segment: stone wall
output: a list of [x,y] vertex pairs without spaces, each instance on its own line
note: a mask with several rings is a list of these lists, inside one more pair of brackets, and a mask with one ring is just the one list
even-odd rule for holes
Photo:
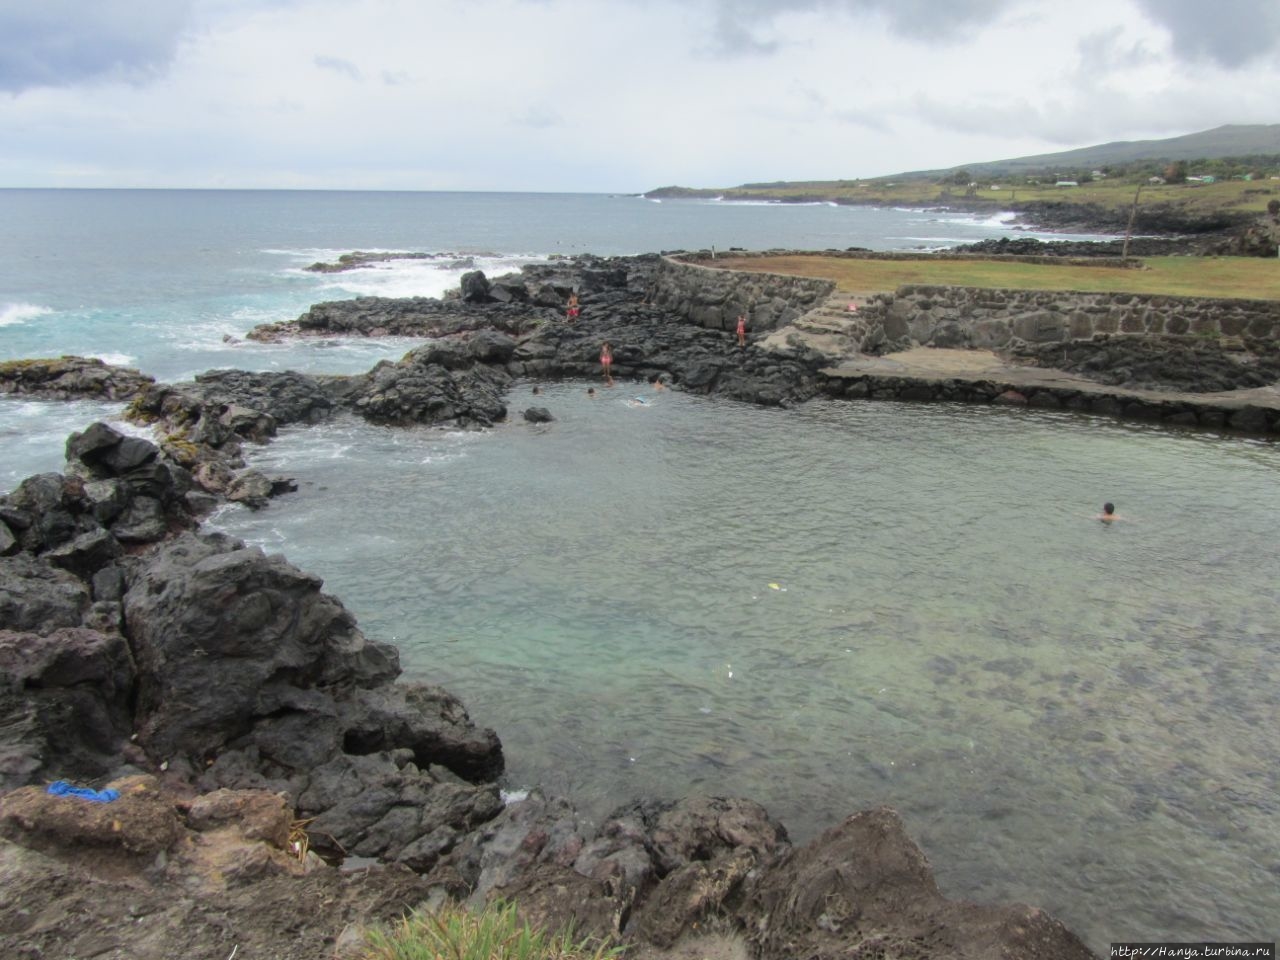
[[836,288],[833,281],[765,273],[736,272],[662,258],[653,276],[647,295],[649,302],[709,329],[734,330],[738,314],[746,313],[752,333],[772,330],[784,326],[823,303]]
[[[859,248],[816,250],[780,250],[749,251],[731,247],[727,252],[722,252],[720,256],[737,260],[766,259],[779,256],[796,257],[821,257],[825,259],[849,259],[895,261],[986,261],[1011,262],[1058,266],[1108,267],[1122,269],[1139,269],[1144,264],[1138,256],[1121,257],[1101,255],[1074,256],[1059,254],[1021,254],[982,252],[920,251],[901,250],[877,251]],[[715,256],[710,250],[675,255],[680,262],[714,265]],[[1086,240],[1083,244],[1094,243]]]
[[931,378],[856,373],[844,374],[827,371],[821,385],[825,393],[836,398],[990,404],[1054,410],[1068,410],[1179,426],[1234,430],[1257,434],[1280,434],[1280,410],[1247,403],[1237,404],[1216,399],[1200,400],[1184,396],[1175,398],[1141,394],[1136,391],[1105,387],[1089,390],[1042,385],[1029,386],[993,379]]
[[1056,291],[1032,291],[909,284],[892,293],[874,296],[860,312],[867,329],[860,349],[904,349],[911,346],[994,349],[1089,338],[1097,334],[1187,334],[1246,339],[1280,340],[1280,302],[1269,300],[1217,299],[1123,293],[1079,293]]

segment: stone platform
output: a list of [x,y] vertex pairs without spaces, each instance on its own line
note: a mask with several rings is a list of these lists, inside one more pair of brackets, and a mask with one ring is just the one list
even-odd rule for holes
[[858,355],[841,358],[819,372],[826,381],[827,392],[834,396],[908,400],[986,402],[1054,409],[1069,409],[1181,425],[1221,428],[1274,435],[1280,432],[1280,387],[1274,386],[1214,393],[1194,393],[1130,389],[1102,384],[1077,375],[1050,368],[1018,365],[1004,360],[992,351],[918,347],[882,356]]

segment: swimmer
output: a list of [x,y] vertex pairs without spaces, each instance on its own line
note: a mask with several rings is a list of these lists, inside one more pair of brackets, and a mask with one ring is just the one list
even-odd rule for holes
[[541,387],[535,384],[532,388],[532,395],[541,395]]
[[587,394],[588,398],[592,399],[596,399],[596,392],[594,387],[588,387]]
[[661,391],[666,388],[664,383],[661,378],[661,374],[654,378],[653,387],[655,391]]
[[1111,523],[1121,519],[1115,512],[1114,503],[1108,502],[1103,505],[1103,512],[1095,518],[1105,523]]

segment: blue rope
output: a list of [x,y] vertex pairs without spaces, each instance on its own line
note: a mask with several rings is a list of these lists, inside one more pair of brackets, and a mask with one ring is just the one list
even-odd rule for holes
[[95,790],[90,788],[76,787],[63,779],[50,784],[47,791],[50,795],[76,797],[94,802],[105,803],[114,801],[119,798],[119,792],[113,789]]

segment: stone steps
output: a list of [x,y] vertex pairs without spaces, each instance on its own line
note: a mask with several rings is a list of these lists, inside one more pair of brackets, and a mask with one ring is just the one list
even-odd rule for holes
[[867,320],[857,312],[851,312],[848,308],[851,302],[858,303],[858,298],[837,292],[787,326],[776,330],[760,343],[763,348],[784,351],[790,350],[800,346],[828,356],[833,362],[856,353],[867,331]]

